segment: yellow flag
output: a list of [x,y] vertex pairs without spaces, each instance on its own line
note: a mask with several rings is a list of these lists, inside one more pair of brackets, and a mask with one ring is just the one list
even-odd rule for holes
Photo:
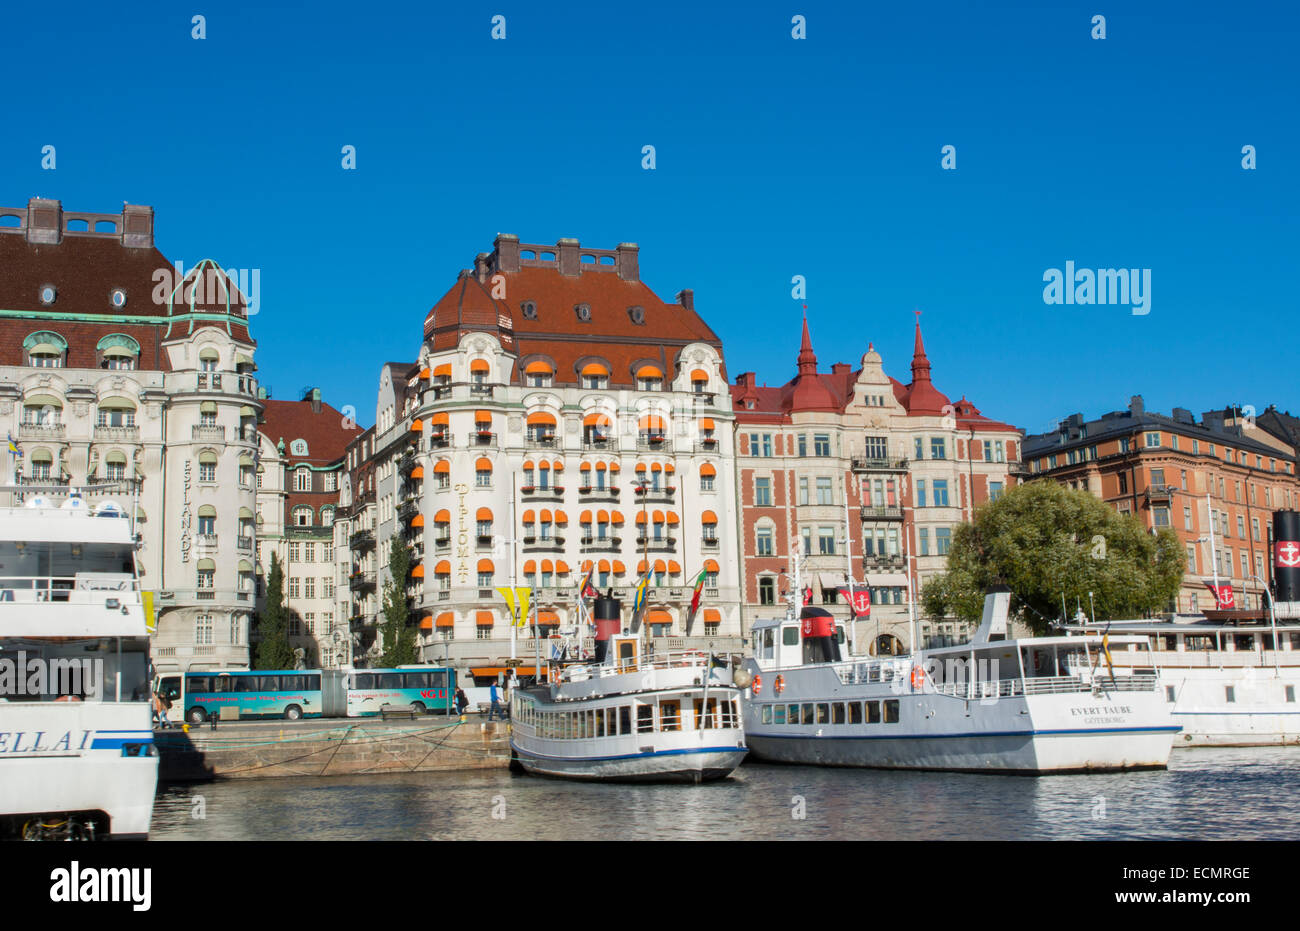
[[141,591],[141,597],[147,632],[152,635],[156,633],[156,617],[154,601],[154,593],[150,591]]
[[497,587],[496,589],[506,600],[509,610],[509,617],[513,623],[516,618],[516,604],[515,595],[516,589],[508,587]]
[[517,626],[521,627],[526,626],[528,622],[531,596],[531,589],[527,587],[520,587],[515,589],[519,607]]

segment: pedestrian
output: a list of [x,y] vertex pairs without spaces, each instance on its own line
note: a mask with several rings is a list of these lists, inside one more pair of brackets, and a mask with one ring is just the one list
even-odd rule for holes
[[458,687],[455,693],[455,704],[459,715],[463,716],[469,703],[463,688]]
[[490,706],[488,718],[489,721],[494,720],[497,715],[501,714],[500,699],[497,682],[494,678],[490,686]]

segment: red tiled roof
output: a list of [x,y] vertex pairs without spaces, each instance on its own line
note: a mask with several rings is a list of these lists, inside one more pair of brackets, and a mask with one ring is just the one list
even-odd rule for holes
[[[277,445],[282,439],[285,445],[284,456],[289,467],[302,463],[321,467],[343,459],[348,444],[364,431],[353,421],[350,427],[344,425],[345,416],[325,402],[320,402],[320,413],[313,412],[310,400],[294,401],[266,399],[264,403],[264,418],[258,429]],[[308,456],[293,456],[290,451],[294,439],[303,439],[307,442]]]
[[[671,379],[677,374],[673,367],[676,347],[692,342],[711,343],[721,354],[721,342],[696,311],[681,304],[663,302],[642,280],[627,280],[614,271],[587,267],[578,274],[562,275],[556,266],[523,265],[516,271],[493,270],[482,279],[467,270],[427,314],[424,331],[435,352],[454,347],[466,331],[486,331],[498,337],[504,347],[520,357],[539,354],[555,361],[557,382],[576,383],[582,364],[593,358],[605,359],[611,367],[611,384],[634,384],[633,362],[653,358]],[[574,307],[583,303],[590,308],[590,321],[580,321]],[[535,319],[527,319],[520,308],[529,301],[538,309]],[[629,311],[635,306],[644,309],[644,324],[635,324]],[[493,299],[492,292],[503,284],[506,298]],[[504,282],[492,281],[499,274]]]
[[[141,349],[137,364],[138,369],[148,371],[171,371],[170,363],[162,345],[162,338],[165,328],[150,324],[90,323],[54,319],[0,318],[0,365],[26,365],[23,343],[27,336],[36,331],[52,331],[63,337],[68,345],[65,363],[67,367],[93,369],[98,365],[97,345],[104,336],[117,333],[128,335],[139,343]],[[5,276],[0,272],[0,281]]]

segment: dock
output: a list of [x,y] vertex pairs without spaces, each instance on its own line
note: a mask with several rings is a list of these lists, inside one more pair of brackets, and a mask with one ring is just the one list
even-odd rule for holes
[[294,721],[222,721],[214,728],[203,725],[155,730],[154,738],[160,754],[160,782],[192,782],[218,779],[380,774],[502,768],[510,763],[506,722],[490,722],[475,714],[465,718],[433,716],[411,721],[383,721],[378,718],[315,719]]

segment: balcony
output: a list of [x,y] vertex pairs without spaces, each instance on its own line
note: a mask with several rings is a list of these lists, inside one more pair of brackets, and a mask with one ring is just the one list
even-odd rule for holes
[[610,537],[602,538],[591,536],[580,537],[580,544],[583,552],[616,552],[621,549],[622,537]]
[[547,538],[543,538],[536,536],[525,536],[522,541],[525,548],[529,550],[547,551],[552,550],[559,551],[563,549],[565,537],[559,536]]
[[663,452],[668,452],[672,450],[672,441],[665,435],[640,436],[635,444],[638,451]]
[[451,546],[451,537],[442,537],[434,539],[434,547],[436,552],[444,552],[449,550]]
[[665,486],[661,488],[644,488],[640,486],[634,486],[634,493],[639,501],[643,497],[648,501],[656,501],[672,503],[675,497],[676,486]]
[[489,398],[493,396],[494,392],[494,386],[489,384],[471,383],[469,389],[471,397],[481,398],[485,397]]
[[450,440],[449,435],[445,432],[435,432],[430,434],[430,447],[433,449],[444,449],[450,447]]
[[134,425],[96,425],[94,429],[94,440],[101,442],[138,442],[140,437],[139,427]]
[[564,486],[552,486],[544,487],[529,485],[520,487],[521,494],[535,500],[552,499],[562,499],[565,488]]
[[351,573],[348,580],[350,591],[356,591],[373,590],[376,584],[373,578],[369,577],[368,573],[359,571]]
[[192,440],[204,442],[225,442],[225,427],[220,425],[211,425],[204,424],[192,426]]
[[398,507],[397,512],[399,519],[406,521],[413,519],[419,512],[419,501],[415,498],[408,498]]
[[904,458],[899,459],[887,458],[852,458],[851,463],[851,469],[856,472],[905,472],[908,467],[908,460]]
[[115,477],[111,476],[104,477],[96,476],[91,476],[87,480],[82,493],[89,496],[96,495],[129,494],[139,493],[143,484],[142,480],[133,478],[129,479],[124,476]]
[[1008,469],[1008,473],[1013,476],[1022,477],[1027,477],[1031,474],[1031,470],[1028,464],[1022,461],[1011,461],[1007,463]]
[[583,438],[582,445],[582,450],[587,451],[599,450],[602,451],[617,451],[618,447],[617,441],[609,437],[589,436]]
[[885,520],[903,520],[903,508],[899,506],[865,506],[860,508],[860,519],[864,521]]
[[491,431],[476,431],[467,435],[467,445],[472,448],[495,448],[497,445],[497,435]]
[[636,544],[639,549],[644,547],[648,552],[674,552],[676,548],[676,539],[672,537],[664,537],[659,539],[649,538],[642,536],[636,537]]
[[349,544],[352,549],[359,551],[365,551],[373,547],[376,542],[373,530],[367,529],[363,529],[355,532],[349,537]]
[[579,495],[588,500],[605,500],[618,501],[621,490],[615,486],[610,486],[603,488],[599,488],[592,486],[581,486],[578,490]]
[[491,535],[476,535],[476,550],[480,551],[491,550],[494,544],[494,537]]
[[349,629],[355,631],[360,630],[374,625],[375,615],[369,614],[355,614],[349,620]]
[[715,402],[715,393],[711,392],[694,392],[690,395],[697,406],[705,406],[712,407]]
[[18,439],[37,440],[62,440],[66,433],[66,426],[60,422],[38,423],[24,422],[19,424],[18,431]]
[[706,550],[716,550],[720,547],[720,542],[719,538],[706,536],[702,538],[701,543],[702,548]]
[[552,433],[548,434],[538,434],[527,436],[525,440],[526,447],[532,449],[555,449],[558,444],[556,435]]
[[416,466],[416,458],[413,452],[407,451],[398,459],[398,470],[404,476],[408,475],[413,471]]
[[203,551],[210,551],[218,548],[218,535],[215,533],[199,533],[194,536],[195,549]]
[[254,550],[254,538],[250,535],[241,535],[236,537],[236,546],[237,550],[248,552]]
[[905,559],[900,555],[867,555],[862,558],[862,565],[866,571],[905,571]]
[[706,452],[715,452],[718,448],[719,442],[717,438],[711,437],[702,437],[697,444],[697,451]]
[[1162,504],[1167,505],[1171,502],[1174,489],[1174,487],[1166,484],[1150,485],[1145,492],[1145,498],[1148,505],[1157,504]]

